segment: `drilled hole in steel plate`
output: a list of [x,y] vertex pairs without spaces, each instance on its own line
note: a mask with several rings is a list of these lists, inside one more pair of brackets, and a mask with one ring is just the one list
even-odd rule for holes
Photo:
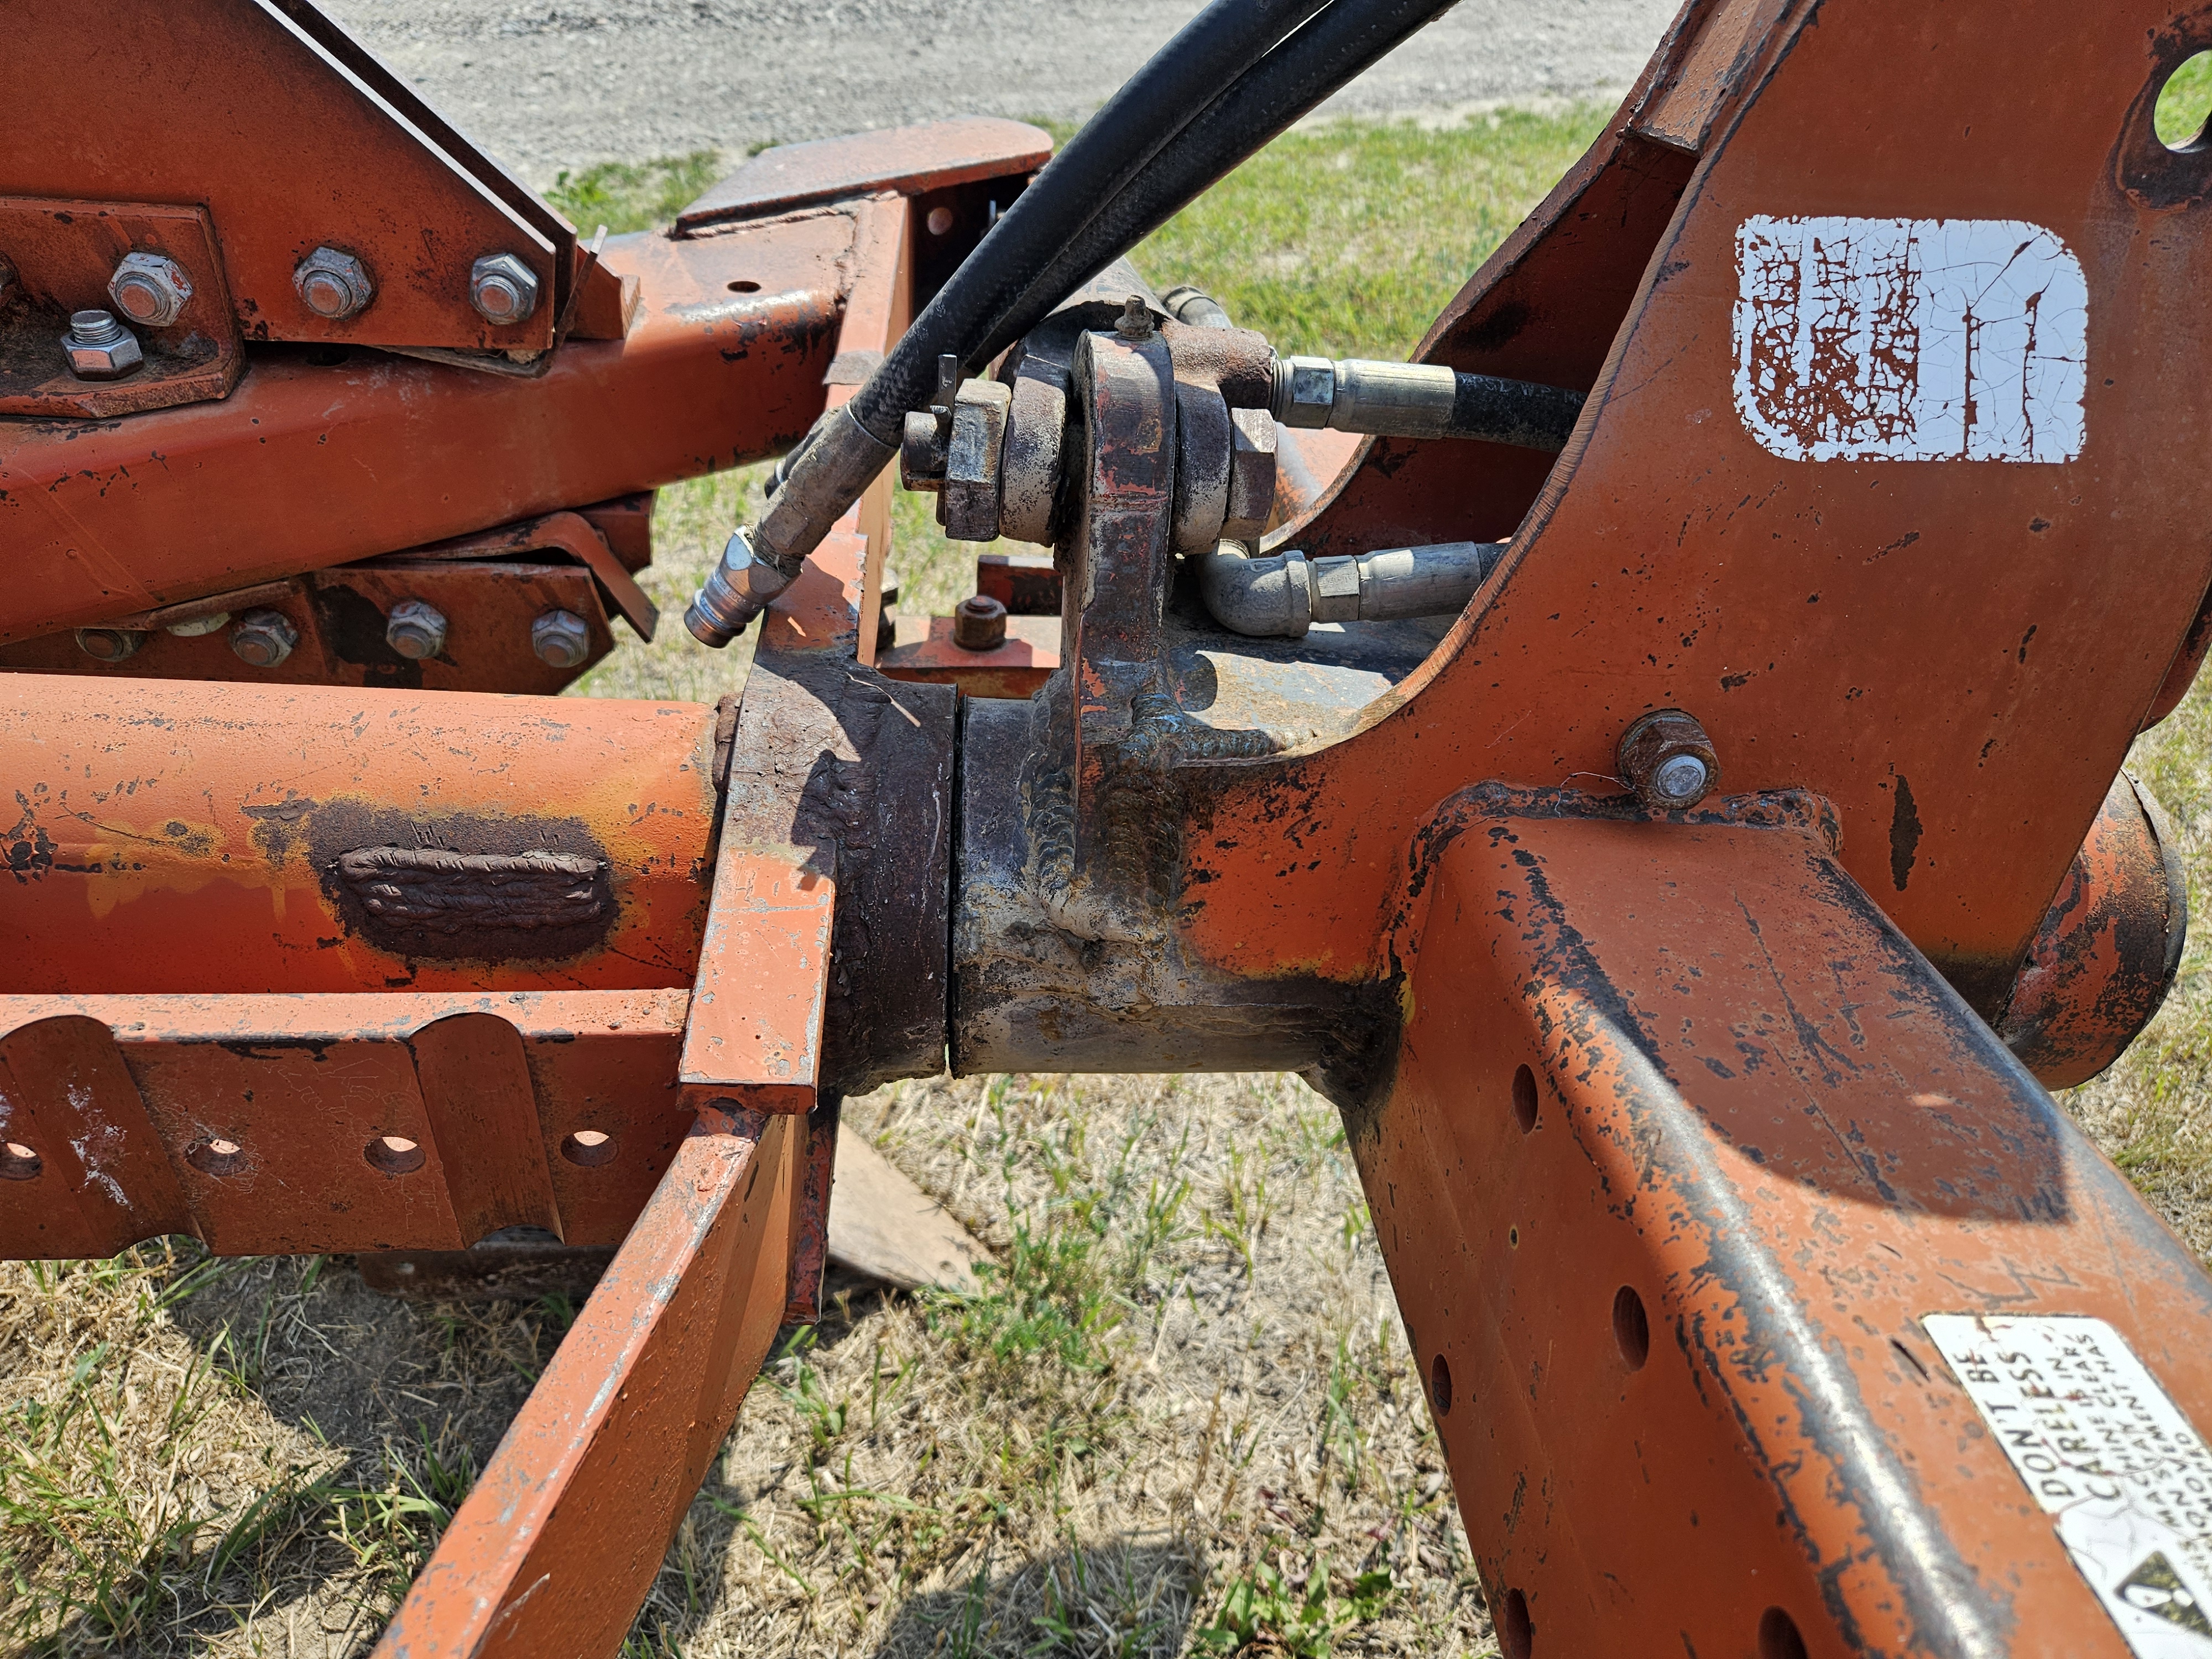
[[1532,1132],[1536,1124],[1539,1105],[1537,1088],[1533,1071],[1525,1064],[1516,1070],[1511,1085],[1512,1109],[1516,1122],[1524,1134]]
[[1433,1357],[1430,1370],[1430,1392],[1435,1411],[1440,1416],[1449,1413],[1451,1407],[1453,1395],[1452,1378],[1448,1363],[1441,1353]]
[[1612,1316],[1613,1329],[1622,1358],[1631,1370],[1641,1370],[1650,1356],[1650,1331],[1647,1312],[1642,1297],[1632,1286],[1621,1285],[1613,1302]]
[[42,1171],[42,1159],[33,1149],[23,1144],[10,1140],[0,1143],[0,1179],[27,1181],[37,1179]]
[[246,1161],[242,1147],[236,1142],[220,1137],[213,1137],[197,1143],[186,1152],[186,1162],[201,1173],[213,1176],[226,1176],[237,1173],[244,1168]]
[[560,1148],[563,1158],[573,1164],[586,1168],[598,1167],[610,1163],[616,1156],[616,1146],[611,1137],[602,1131],[586,1129],[572,1133],[564,1138]]
[[1496,1629],[1505,1659],[1530,1659],[1533,1650],[1534,1627],[1525,1595],[1518,1589],[1508,1589],[1500,1607]]
[[762,285],[758,282],[747,279],[738,279],[729,282],[726,285],[728,291],[738,294],[750,294],[760,292]]
[[425,1161],[425,1154],[419,1144],[410,1139],[397,1135],[384,1135],[369,1141],[363,1154],[371,1166],[388,1175],[397,1176],[410,1173],[422,1168]]
[[1508,1238],[1509,1247],[1516,1249],[1520,1241],[1517,1225],[1509,1226]]
[[1758,1659],[1807,1659],[1807,1648],[1790,1614],[1778,1607],[1769,1607],[1760,1617],[1758,1636]]
[[2171,150],[2188,149],[2206,135],[2208,118],[2212,118],[2212,50],[2197,53],[2179,65],[2166,80],[2158,96],[2153,123],[2158,137]]

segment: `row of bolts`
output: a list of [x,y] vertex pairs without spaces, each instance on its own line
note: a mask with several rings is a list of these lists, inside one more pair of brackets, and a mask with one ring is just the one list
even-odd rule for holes
[[[178,263],[160,253],[129,253],[119,262],[108,283],[108,298],[130,324],[149,329],[167,328],[180,318],[194,291],[191,278]],[[295,268],[293,284],[305,309],[328,321],[345,321],[365,311],[375,298],[374,283],[358,258],[325,246],[308,254]],[[88,309],[75,312],[61,343],[73,374],[82,380],[121,379],[143,365],[144,351],[137,337],[112,311]],[[468,294],[471,306],[487,322],[501,327],[519,324],[536,312],[540,294],[538,278],[520,258],[504,252],[482,256],[472,264]],[[3,295],[15,273],[0,259],[0,295]]]
[[[234,654],[252,667],[274,668],[286,660],[298,643],[298,630],[285,613],[269,608],[246,611],[230,629],[229,644]],[[406,599],[395,605],[386,617],[386,641],[397,654],[414,661],[436,658],[444,652],[447,635],[447,619],[434,606],[420,599]],[[533,654],[553,668],[566,669],[580,666],[589,654],[591,635],[586,619],[563,608],[544,611],[531,624]],[[110,627],[77,629],[75,637],[82,651],[100,661],[118,664],[133,655],[147,640],[147,630]],[[213,634],[232,622],[228,612],[218,611],[168,624],[167,632],[182,638]]]

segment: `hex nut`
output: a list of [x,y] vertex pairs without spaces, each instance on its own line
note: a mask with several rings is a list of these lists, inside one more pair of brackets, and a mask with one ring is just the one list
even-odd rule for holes
[[76,641],[80,649],[96,660],[109,664],[120,663],[136,653],[148,637],[143,631],[125,629],[94,627],[75,629]]
[[331,322],[349,319],[364,311],[374,298],[374,286],[363,264],[352,254],[325,246],[317,247],[297,264],[294,275],[294,286],[304,307],[316,315]]
[[1685,811],[1695,806],[1719,786],[1720,770],[1712,742],[1698,720],[1682,710],[1667,709],[1648,714],[1632,724],[1620,742],[1617,763],[1621,781],[1627,784],[1648,812],[1661,813]]
[[521,259],[509,253],[483,255],[474,262],[471,274],[470,297],[472,306],[486,320],[496,325],[512,325],[526,320],[537,308],[539,295],[538,278]]
[[1319,428],[1328,427],[1336,397],[1336,368],[1333,360],[1315,357],[1293,356],[1277,359],[1272,412],[1281,424],[1296,428]]
[[78,380],[115,380],[133,372],[143,363],[143,353],[138,339],[105,310],[85,310],[72,313],[70,330],[60,340],[72,373]]
[[386,636],[387,644],[401,656],[416,660],[435,658],[442,653],[447,641],[447,621],[442,613],[428,603],[411,598],[398,601],[388,613]]
[[584,662],[589,653],[591,634],[584,619],[564,609],[548,610],[533,621],[532,630],[532,645],[536,656],[550,665],[560,669],[574,668]]
[[135,252],[122,258],[111,277],[107,291],[117,309],[133,324],[146,328],[165,328],[177,320],[193,292],[191,283],[180,265],[162,255]]
[[285,661],[298,642],[297,630],[283,612],[261,608],[244,613],[231,632],[230,643],[234,653],[252,667],[275,668]]
[[1239,409],[1230,412],[1234,430],[1227,506],[1221,533],[1223,539],[1255,543],[1265,532],[1273,509],[1277,480],[1278,435],[1274,419],[1267,410]]
[[977,594],[963,600],[956,610],[953,619],[954,643],[961,648],[979,653],[996,648],[1005,642],[1007,629],[1007,610],[1000,601],[987,595]]

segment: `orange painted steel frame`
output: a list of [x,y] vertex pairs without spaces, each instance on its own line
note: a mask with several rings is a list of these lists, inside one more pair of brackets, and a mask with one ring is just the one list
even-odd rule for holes
[[[622,1247],[384,1642],[392,1654],[612,1652],[780,1323],[816,1305],[839,1078],[900,1063],[896,1041],[856,1054],[824,1052],[830,951],[844,864],[789,841],[805,767],[792,773],[703,706],[78,678],[0,673],[0,737],[14,807],[0,844],[0,1255],[104,1256],[138,1238],[189,1232],[222,1253],[459,1249],[504,1227],[537,1227],[574,1244]],[[330,363],[258,346],[232,397],[88,426],[0,422],[0,538],[19,557],[0,632],[17,638],[450,537],[477,537],[421,556],[565,546],[599,628],[596,584],[645,628],[652,608],[588,526],[564,513],[484,538],[481,530],[772,452],[853,388],[835,365],[881,356],[912,315],[921,201],[949,199],[976,223],[1039,162],[1043,135],[1008,122],[845,143],[818,204],[759,222],[735,209],[689,240],[623,238],[605,256],[642,289],[625,338],[566,341],[534,379],[374,356]],[[888,551],[888,478],[851,514],[765,632],[752,684],[851,667],[863,582]],[[944,738],[939,792],[949,783],[951,694],[910,690]],[[944,994],[942,902],[935,969],[909,976]]]

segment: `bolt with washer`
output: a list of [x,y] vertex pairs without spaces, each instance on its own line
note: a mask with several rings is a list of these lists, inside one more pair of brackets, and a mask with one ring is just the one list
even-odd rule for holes
[[1628,785],[1648,811],[1660,813],[1685,811],[1698,805],[1718,786],[1718,761],[1711,739],[1694,717],[1680,710],[1668,709],[1645,714],[1631,726],[1620,741],[1617,763],[1621,780]]
[[118,379],[132,373],[143,363],[143,351],[137,338],[106,310],[86,310],[72,313],[69,331],[60,340],[72,373],[79,380],[97,380]]
[[963,649],[978,652],[991,650],[1003,645],[1006,636],[1008,615],[1006,606],[995,598],[977,593],[962,601],[956,610],[953,619],[954,644]]
[[188,276],[177,262],[160,254],[132,252],[121,260],[110,279],[107,293],[118,311],[134,325],[148,328],[165,328],[178,320],[194,290]]
[[353,255],[326,246],[317,247],[296,265],[293,277],[295,290],[307,310],[329,321],[349,319],[365,310],[374,297],[374,286],[363,264]]
[[98,661],[111,664],[120,663],[133,655],[143,644],[147,636],[140,630],[112,628],[84,628],[75,630],[76,641],[80,649]]
[[474,262],[471,272],[470,299],[475,309],[489,322],[501,326],[522,323],[537,309],[540,288],[537,276],[522,260],[510,253],[482,256]]
[[275,668],[289,656],[298,641],[298,633],[284,613],[261,608],[245,613],[230,633],[231,649],[241,660],[256,668]]
[[532,627],[532,645],[536,656],[552,667],[565,669],[580,665],[588,655],[590,645],[589,628],[582,618],[567,610],[553,609],[536,617]]
[[439,657],[445,648],[448,624],[442,612],[426,602],[410,598],[398,602],[388,614],[386,637],[390,647],[401,656],[417,660]]

